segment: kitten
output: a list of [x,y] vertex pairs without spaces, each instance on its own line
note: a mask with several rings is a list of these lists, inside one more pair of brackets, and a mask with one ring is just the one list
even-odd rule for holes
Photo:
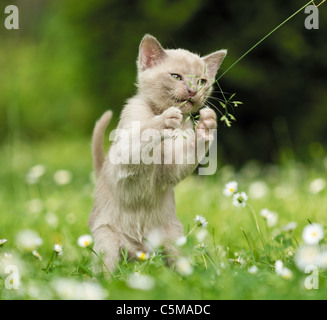
[[[217,71],[227,52],[226,50],[221,50],[204,57],[199,56],[183,49],[165,50],[155,38],[146,34],[140,44],[137,62],[138,71],[137,94],[128,100],[122,112],[117,129],[127,132],[125,151],[131,151],[132,155],[139,154],[148,147],[151,134],[145,135],[146,139],[142,140],[139,145],[127,143],[129,138],[136,138],[132,125],[138,122],[141,135],[151,129],[156,129],[160,134],[159,140],[152,144],[152,154],[159,162],[147,164],[134,162],[129,155],[129,163],[117,163],[113,161],[119,152],[118,142],[113,142],[106,158],[104,158],[102,146],[104,133],[112,116],[112,111],[107,111],[96,124],[93,132],[92,147],[94,166],[97,177],[94,206],[89,219],[89,225],[95,240],[94,250],[103,257],[103,261],[110,272],[114,271],[120,259],[122,249],[127,249],[129,257],[135,257],[137,252],[149,252],[151,248],[146,240],[152,232],[158,232],[162,240],[164,251],[170,258],[170,264],[178,253],[174,242],[183,235],[183,226],[176,216],[174,193],[173,188],[182,180],[193,172],[210,146],[209,129],[215,129],[217,125],[215,112],[207,107],[203,108],[205,102],[210,95]],[[176,156],[196,150],[198,141],[204,141],[205,147],[202,153],[198,154],[195,163],[174,163]],[[178,130],[192,132],[187,139],[175,139],[183,142],[169,150],[167,143],[173,140],[173,134]],[[200,112],[199,124],[194,128],[193,122],[188,120],[188,115]],[[173,159],[172,163],[159,163],[167,154]],[[159,148],[159,152],[154,152]]]

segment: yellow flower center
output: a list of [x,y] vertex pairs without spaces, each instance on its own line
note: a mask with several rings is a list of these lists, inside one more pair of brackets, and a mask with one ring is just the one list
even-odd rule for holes
[[146,260],[146,255],[143,251],[139,256],[139,259],[142,260]]

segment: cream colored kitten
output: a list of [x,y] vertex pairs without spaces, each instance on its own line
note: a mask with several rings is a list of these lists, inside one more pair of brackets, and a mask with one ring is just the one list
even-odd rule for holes
[[[210,146],[209,129],[216,129],[216,113],[208,108],[201,109],[210,94],[215,75],[226,54],[225,50],[218,51],[202,58],[197,55],[183,49],[171,50],[164,50],[158,41],[150,35],[146,35],[141,41],[137,63],[138,69],[137,94],[128,100],[121,114],[118,129],[126,133],[128,138],[123,144],[128,155],[129,163],[116,163],[111,159],[116,159],[122,144],[117,141],[112,143],[108,156],[104,158],[102,147],[104,132],[112,116],[111,111],[107,111],[95,125],[92,144],[94,165],[97,177],[94,206],[89,219],[89,225],[95,240],[94,250],[103,256],[103,260],[110,272],[114,270],[121,257],[121,250],[126,248],[130,257],[134,257],[138,251],[149,252],[151,249],[146,240],[153,231],[161,235],[165,253],[171,257],[170,263],[178,253],[175,247],[175,241],[183,235],[183,227],[176,215],[173,187],[194,171]],[[132,159],[132,155],[138,155],[148,148],[151,141],[152,151],[148,153],[159,161],[171,157],[172,163],[137,163]],[[187,156],[187,153],[197,151],[197,143],[202,141],[205,146],[203,152],[198,152],[195,163],[188,164],[185,158],[181,164],[173,162],[179,154]],[[140,132],[146,139],[137,144],[127,142],[139,138],[133,128],[134,124],[139,124]],[[187,116],[200,110],[199,124],[194,128],[193,121],[187,121]],[[157,141],[151,140],[151,129],[155,129],[160,135]],[[186,139],[180,139],[179,133],[187,131],[193,133]],[[168,148],[169,142],[178,140],[182,143],[174,145],[172,149]]]

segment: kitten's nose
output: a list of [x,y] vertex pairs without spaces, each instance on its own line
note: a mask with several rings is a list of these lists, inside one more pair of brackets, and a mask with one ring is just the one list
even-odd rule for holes
[[194,97],[196,95],[197,91],[192,90],[188,89],[188,92],[190,97]]

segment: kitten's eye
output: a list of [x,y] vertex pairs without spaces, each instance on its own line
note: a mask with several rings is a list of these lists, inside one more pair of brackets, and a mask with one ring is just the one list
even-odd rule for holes
[[200,79],[198,82],[199,86],[205,86],[207,82],[207,80],[205,79]]
[[178,81],[182,80],[182,77],[180,75],[172,73],[171,76],[177,80],[180,80]]

